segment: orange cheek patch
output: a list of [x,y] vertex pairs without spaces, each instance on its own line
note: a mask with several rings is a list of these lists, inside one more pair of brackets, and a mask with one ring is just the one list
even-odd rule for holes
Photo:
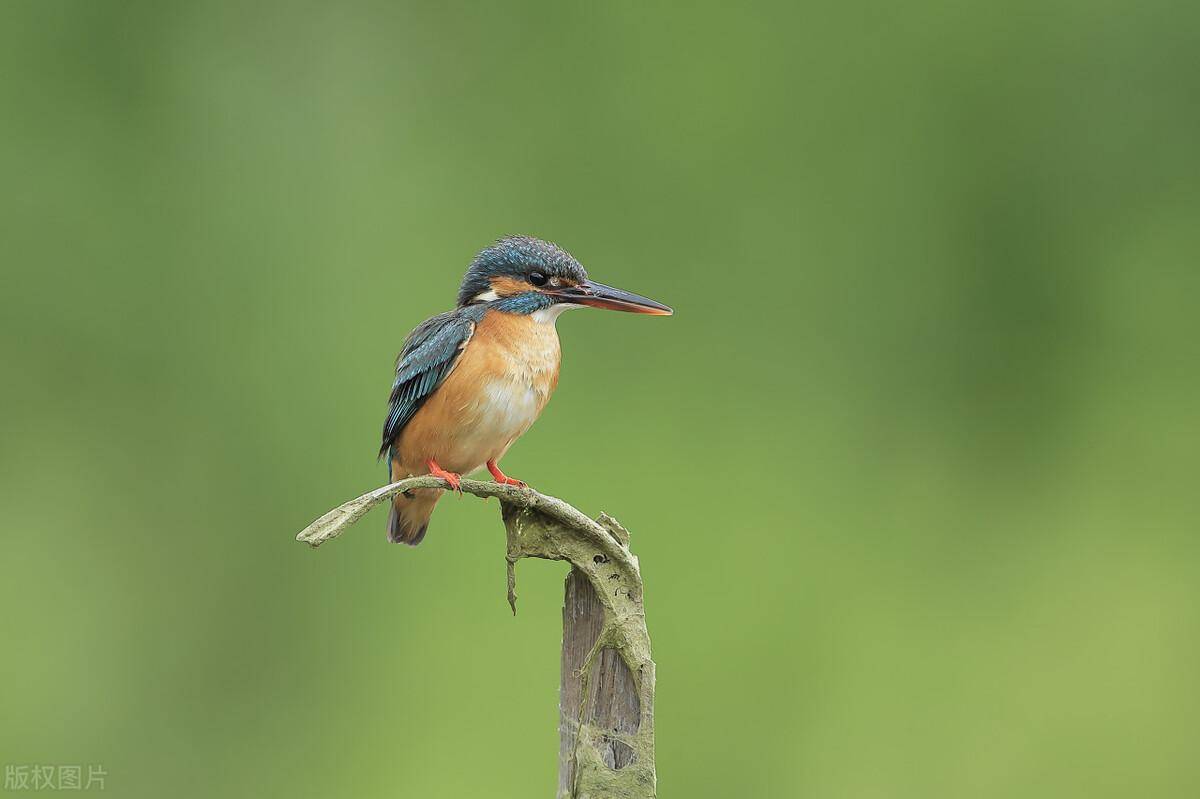
[[533,287],[527,282],[506,276],[491,277],[490,283],[493,291],[500,297],[510,296],[533,290]]

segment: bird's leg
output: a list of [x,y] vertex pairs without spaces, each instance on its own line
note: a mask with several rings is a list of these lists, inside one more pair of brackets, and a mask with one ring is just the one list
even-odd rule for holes
[[462,494],[461,485],[461,475],[447,471],[441,468],[434,459],[428,459],[427,464],[431,475],[446,480],[452,489]]
[[501,470],[494,459],[487,462],[487,467],[497,483],[504,485],[511,485],[523,488],[529,487],[525,482],[506,476]]

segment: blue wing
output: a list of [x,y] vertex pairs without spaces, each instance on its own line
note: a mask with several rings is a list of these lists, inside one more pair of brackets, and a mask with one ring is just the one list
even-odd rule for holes
[[422,323],[407,338],[397,362],[396,377],[391,391],[388,415],[383,428],[380,457],[386,452],[416,412],[441,384],[453,368],[486,309],[481,305],[474,305],[438,315]]

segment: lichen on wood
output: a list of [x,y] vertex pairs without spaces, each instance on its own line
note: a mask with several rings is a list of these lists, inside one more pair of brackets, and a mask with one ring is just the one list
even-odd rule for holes
[[[481,497],[499,498],[507,536],[507,593],[510,606],[516,613],[515,566],[521,559],[532,558],[567,561],[572,567],[566,583],[560,712],[560,762],[559,799],[645,799],[656,794],[653,711],[655,672],[644,615],[643,586],[638,561],[629,549],[629,532],[606,513],[595,521],[564,501],[524,488],[464,479],[460,490]],[[296,537],[314,548],[342,533],[372,508],[400,492],[416,488],[450,488],[443,479],[421,475],[371,491],[324,514]]]

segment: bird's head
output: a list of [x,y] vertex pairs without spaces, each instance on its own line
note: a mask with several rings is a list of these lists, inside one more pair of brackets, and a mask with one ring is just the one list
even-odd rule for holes
[[654,315],[672,315],[673,309],[648,298],[589,280],[586,272],[576,259],[555,244],[530,237],[506,237],[476,255],[463,280],[458,297],[459,307],[494,301],[500,309],[516,313],[533,313],[544,310],[587,306]]

